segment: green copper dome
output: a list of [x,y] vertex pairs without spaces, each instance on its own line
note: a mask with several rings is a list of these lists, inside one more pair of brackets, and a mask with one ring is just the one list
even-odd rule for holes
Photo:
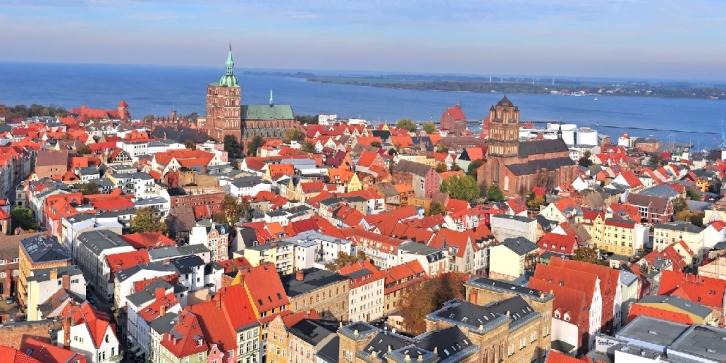
[[233,71],[234,63],[231,49],[231,45],[230,43],[226,64],[226,70],[224,75],[220,78],[219,82],[219,86],[234,87],[239,87],[238,81]]

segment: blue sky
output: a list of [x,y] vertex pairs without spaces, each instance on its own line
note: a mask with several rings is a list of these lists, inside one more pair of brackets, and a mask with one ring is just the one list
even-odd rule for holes
[[119,63],[221,66],[224,60],[227,43],[231,41],[238,67],[249,68],[357,70],[449,73],[601,76],[687,79],[726,79],[726,0],[435,0],[279,0],[238,1],[168,0],[0,0],[0,61]]

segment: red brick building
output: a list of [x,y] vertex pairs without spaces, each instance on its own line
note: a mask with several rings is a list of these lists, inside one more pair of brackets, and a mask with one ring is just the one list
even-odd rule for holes
[[242,93],[238,80],[233,71],[234,63],[230,47],[228,53],[225,72],[218,82],[207,86],[207,116],[198,120],[198,128],[205,130],[209,136],[219,141],[223,140],[224,136],[231,135],[241,141],[250,139],[255,136],[260,136],[264,138],[280,138],[284,136],[286,130],[290,128],[299,128],[299,123],[295,120],[291,105],[274,105],[271,91],[269,105],[242,105]]
[[442,114],[440,121],[440,129],[449,131],[450,133],[455,134],[461,135],[467,130],[466,117],[462,109],[460,104],[458,104],[447,108]]
[[505,96],[495,105],[491,107],[488,119],[490,123],[487,154],[485,161],[477,171],[477,183],[489,186],[495,184],[507,195],[526,194],[538,185],[549,189],[564,183],[570,183],[574,178],[577,167],[574,162],[569,156],[569,150],[563,139],[524,141],[520,142],[519,137],[520,118],[519,109]]

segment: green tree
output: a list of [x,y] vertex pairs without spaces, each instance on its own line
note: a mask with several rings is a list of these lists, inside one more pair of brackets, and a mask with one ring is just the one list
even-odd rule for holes
[[437,145],[435,151],[439,153],[446,152],[450,151],[449,150],[446,146],[441,145]]
[[304,152],[310,153],[314,153],[315,152],[315,148],[313,144],[310,142],[306,141],[302,143],[301,150]]
[[701,199],[701,195],[699,191],[692,187],[688,187],[686,190],[686,194],[687,198],[691,200],[700,201]]
[[411,132],[415,131],[416,130],[416,126],[415,122],[410,119],[402,119],[398,121],[396,126],[399,128],[405,129]]
[[15,228],[19,227],[25,230],[37,230],[38,226],[37,222],[31,209],[22,207],[15,207],[10,211],[12,227]]
[[590,161],[591,153],[590,151],[585,151],[585,152],[582,157],[578,160],[578,165],[584,167],[589,167],[593,164],[591,160]]
[[230,195],[226,195],[223,200],[220,213],[222,214],[224,222],[228,224],[233,225],[239,221],[244,215],[244,210],[242,205],[238,201],[238,199]]
[[[185,142],[185,147],[188,149],[195,150],[196,148],[196,143],[195,145],[194,141],[187,139]],[[230,136],[232,135],[227,135]]]
[[673,199],[672,205],[673,203],[674,214],[678,214],[680,212],[688,209],[687,205],[686,200],[685,198],[680,197]]
[[76,148],[76,152],[80,155],[88,155],[92,153],[91,149],[86,145],[85,144],[81,144]]
[[341,251],[336,259],[332,262],[325,265],[326,269],[332,271],[336,271],[341,268],[352,263],[362,260],[365,260],[367,257],[363,251],[358,251],[356,255],[350,255],[346,253]]
[[596,248],[588,247],[578,247],[575,251],[573,258],[573,260],[591,263],[596,264],[602,264],[602,262],[599,258],[599,253]]
[[167,226],[160,218],[156,216],[154,210],[149,207],[139,209],[133,217],[131,221],[131,229],[132,233],[155,232],[160,232],[165,234],[167,231]]
[[283,140],[288,143],[291,141],[296,141],[300,142],[304,140],[305,139],[305,135],[300,129],[296,128],[288,128],[287,130],[286,128],[284,135]]
[[542,196],[538,196],[533,193],[530,193],[526,202],[527,206],[530,210],[539,210],[540,206],[544,204],[546,199]]
[[477,171],[480,166],[484,163],[484,161],[480,159],[481,160],[475,160],[471,162],[467,168],[467,170],[466,174],[471,176],[475,178],[477,177]]
[[86,195],[99,194],[100,192],[98,185],[94,182],[87,182],[89,183],[80,184],[79,189],[83,195]]
[[318,124],[318,115],[295,115],[295,120],[302,124]]
[[702,227],[703,225],[703,219],[706,213],[693,211],[686,209],[676,213],[675,218],[677,220],[689,222],[697,226]]
[[436,127],[434,123],[432,122],[427,122],[423,124],[423,130],[428,134],[432,134],[436,131]]
[[240,144],[236,137],[232,135],[225,135],[223,141],[224,151],[228,153],[228,157],[231,159],[237,159],[242,157],[242,149]]
[[399,301],[399,310],[404,319],[404,330],[409,333],[414,334],[419,334],[424,332],[426,328],[425,317],[439,307],[445,302],[452,299],[463,299],[465,295],[465,290],[464,283],[468,277],[466,274],[449,272],[439,275],[433,278],[412,286],[405,290],[403,297]]
[[501,190],[497,185],[492,185],[488,188],[487,195],[487,199],[491,201],[503,201],[505,198],[504,194]]
[[443,215],[445,214],[445,210],[444,206],[440,203],[438,202],[432,202],[430,206],[428,211],[428,215]]
[[435,171],[439,173],[446,172],[448,169],[446,165],[442,163],[437,164]]
[[261,136],[257,135],[256,135],[249,141],[247,151],[247,155],[252,156],[258,155],[257,154],[257,152],[260,147],[264,145],[264,140]]
[[480,194],[479,188],[475,179],[468,175],[461,176],[457,175],[448,178],[441,183],[440,191],[448,194],[452,198],[465,200],[472,202],[478,198]]

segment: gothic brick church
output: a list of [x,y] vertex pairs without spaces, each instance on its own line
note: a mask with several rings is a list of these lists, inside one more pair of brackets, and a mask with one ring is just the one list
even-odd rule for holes
[[576,169],[574,161],[570,159],[568,147],[561,138],[524,141],[519,141],[520,116],[518,108],[505,96],[495,105],[490,108],[489,116],[485,121],[489,127],[489,133],[487,143],[487,154],[484,162],[477,171],[477,177],[478,183],[490,186],[496,183],[506,195],[527,194],[536,186],[543,186],[549,189],[564,183],[569,183],[573,181]]
[[231,135],[241,141],[247,141],[256,135],[265,138],[281,138],[288,128],[299,128],[299,124],[295,119],[294,114],[290,105],[274,105],[271,92],[269,104],[263,105],[242,105],[242,94],[239,82],[233,71],[234,63],[230,45],[226,63],[226,71],[219,81],[208,85],[207,90],[207,117],[200,117],[197,124],[198,128],[206,131],[207,135],[219,141],[223,140],[224,136]]

